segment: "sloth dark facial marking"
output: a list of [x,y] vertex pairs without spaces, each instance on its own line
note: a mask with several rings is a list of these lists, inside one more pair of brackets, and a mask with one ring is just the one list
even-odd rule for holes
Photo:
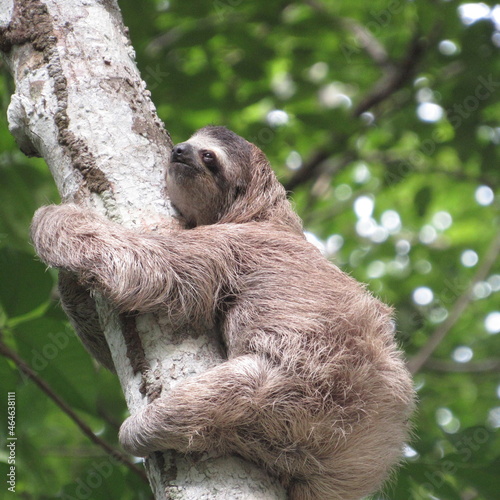
[[219,170],[219,165],[215,153],[208,151],[202,150],[200,153],[203,162],[206,166],[211,172],[215,173]]

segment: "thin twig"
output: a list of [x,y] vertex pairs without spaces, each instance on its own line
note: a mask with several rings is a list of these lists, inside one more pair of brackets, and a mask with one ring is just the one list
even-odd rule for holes
[[427,342],[421,349],[408,363],[408,368],[412,374],[417,373],[427,361],[462,315],[473,299],[472,291],[474,287],[478,282],[482,281],[488,276],[500,253],[500,234],[497,234],[493,239],[487,252],[480,266],[465,292],[458,298],[446,320],[436,329]]
[[[410,41],[404,57],[398,63],[391,63],[387,60],[383,65],[385,71],[381,78],[374,84],[372,88],[351,113],[353,118],[358,118],[365,112],[384,101],[406,84],[416,71],[417,63],[423,55],[426,43],[417,31]],[[286,189],[291,191],[299,185],[317,177],[321,164],[330,157],[334,150],[332,145],[345,143],[345,138],[333,133],[327,145],[316,150],[300,169],[295,172],[285,185]],[[314,0],[309,0],[308,3],[315,8],[320,8]],[[376,57],[380,65],[383,55],[379,53]],[[341,162],[343,167],[350,163]],[[354,156],[351,161],[355,160]]]
[[69,417],[91,441],[103,449],[115,459],[120,462],[147,482],[148,480],[145,472],[130,461],[126,455],[98,437],[86,423],[70,408],[66,402],[62,400],[44,380],[13,350],[6,345],[1,339],[0,341],[0,354],[13,361],[20,371],[30,379],[47,395],[52,399],[61,410],[69,416]]
[[475,362],[460,363],[456,362],[440,360],[431,358],[426,361],[425,368],[434,371],[454,373],[496,373],[500,372],[500,359],[487,359]]
[[324,4],[314,0],[306,0],[306,2],[311,8],[318,12],[324,17],[326,16],[332,25],[348,31],[354,35],[359,45],[366,53],[377,65],[386,70],[394,69],[396,67],[394,63],[391,59],[385,47],[367,27],[362,25],[354,19],[350,18],[338,17],[334,15],[328,10]]
[[287,191],[291,192],[300,184],[313,178],[316,179],[322,174],[327,174],[330,178],[341,171],[358,157],[357,153],[351,151],[347,151],[339,157],[334,158],[330,161],[326,162],[331,153],[322,150],[318,150],[311,159],[300,168],[295,175],[290,178],[284,185]]
[[405,55],[402,60],[395,64],[388,67],[385,73],[374,85],[372,89],[368,94],[358,105],[354,110],[353,115],[358,117],[376,105],[385,100],[398,90],[405,85],[408,80],[415,74],[417,63],[423,55],[426,44],[418,30],[413,36],[409,44]]
[[383,45],[373,34],[368,28],[360,24],[353,19],[347,18],[341,20],[342,26],[351,31],[358,41],[360,47],[362,47],[370,58],[380,67],[386,70],[391,70],[395,69],[394,63],[389,56],[387,51]]
[[[287,191],[292,191],[300,184],[318,176],[317,174],[324,171],[323,166],[324,162],[329,158],[332,153],[333,152],[319,149],[313,155],[284,185]],[[357,155],[351,151],[347,151],[344,155],[331,165],[328,168],[330,175],[337,173],[350,163],[356,159]]]

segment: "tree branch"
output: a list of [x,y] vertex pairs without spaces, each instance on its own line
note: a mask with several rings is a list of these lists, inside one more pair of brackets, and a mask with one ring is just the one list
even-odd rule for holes
[[[353,110],[351,117],[358,118],[364,113],[385,100],[406,84],[415,73],[417,64],[424,54],[426,45],[425,41],[417,31],[410,41],[404,57],[398,63],[391,63],[381,44],[377,49],[372,43],[367,50],[375,62],[384,69],[384,73],[368,93]],[[301,184],[316,178],[321,170],[321,166],[331,155],[334,151],[333,145],[345,142],[345,136],[340,137],[334,132],[328,142],[328,146],[321,147],[312,153],[309,159],[294,174],[285,184],[285,188],[291,191]],[[369,35],[373,37],[369,32],[350,20],[345,20],[341,24],[359,33],[363,32],[367,43]],[[309,0],[308,3],[317,10],[324,12],[324,6],[319,5],[315,0]],[[347,162],[342,162],[342,169],[357,157],[353,154],[352,159]]]
[[342,25],[350,31],[355,36],[359,43],[360,47],[362,47],[370,58],[374,61],[376,65],[387,71],[396,71],[395,63],[391,59],[387,51],[381,42],[372,34],[370,30],[353,19],[346,18],[341,20]]
[[47,383],[12,349],[7,346],[2,339],[4,333],[0,331],[0,354],[13,361],[19,370],[39,387],[79,428],[83,434],[87,436],[91,441],[124,465],[147,482],[147,477],[144,471],[131,462],[124,453],[116,449],[96,435],[92,430],[71,408],[63,399],[59,397]]
[[448,317],[434,332],[423,347],[414,357],[409,360],[408,365],[409,370],[413,374],[417,373],[426,363],[430,357],[460,318],[473,299],[472,292],[475,285],[487,277],[500,254],[500,234],[497,234],[493,239],[488,250],[485,255],[479,268],[464,293],[456,301]]
[[474,362],[460,363],[435,359],[430,358],[424,363],[424,368],[428,370],[451,373],[478,373],[482,374],[487,373],[500,373],[500,359],[487,359]]
[[332,152],[321,149],[318,149],[312,156],[297,172],[296,175],[292,176],[284,185],[287,191],[292,191],[299,185],[319,176],[322,173],[326,171],[331,175],[333,175],[339,172],[357,158],[357,153],[348,150],[344,155],[329,162],[327,162]]
[[390,66],[386,66],[385,74],[375,83],[370,91],[361,101],[356,107],[353,112],[353,117],[358,117],[373,107],[381,103],[406,84],[415,73],[418,63],[425,51],[426,44],[418,30],[413,36],[408,45],[405,56],[397,63]]

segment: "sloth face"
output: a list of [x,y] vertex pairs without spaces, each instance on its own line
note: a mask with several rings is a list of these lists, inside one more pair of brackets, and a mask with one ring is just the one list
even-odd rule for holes
[[188,141],[175,145],[172,150],[171,158],[167,173],[167,191],[173,206],[184,220],[187,227],[217,223],[227,212],[242,190],[242,186],[249,182],[250,149],[251,145],[237,135],[223,127],[205,127],[192,136]]

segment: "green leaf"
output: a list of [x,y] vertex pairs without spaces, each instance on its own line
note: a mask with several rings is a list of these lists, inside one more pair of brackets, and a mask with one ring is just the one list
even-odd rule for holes
[[35,372],[50,385],[53,390],[72,406],[91,413],[94,411],[97,393],[95,368],[89,354],[85,351],[76,335],[66,322],[59,321],[48,318],[42,318],[25,322],[16,327],[14,335],[20,354]]
[[13,318],[27,314],[47,302],[54,283],[52,276],[46,272],[46,268],[43,264],[36,260],[33,255],[7,247],[0,248],[0,305],[9,317]]
[[432,201],[433,191],[430,186],[424,186],[416,193],[414,201],[416,207],[417,213],[420,217],[424,217],[427,213],[429,206]]
[[453,475],[456,471],[454,464],[449,464],[445,462],[437,462],[433,464],[413,463],[407,465],[408,475],[419,485],[416,489],[419,495],[417,498],[422,499],[442,498],[448,500],[461,500],[460,492],[453,486],[451,482]]
[[487,469],[473,468],[459,471],[458,477],[463,481],[472,485],[485,500],[498,500],[498,496],[500,491],[500,478],[498,472],[500,464],[497,459],[496,467],[491,467]]
[[495,433],[482,426],[475,426],[463,430],[454,434],[446,434],[447,439],[452,443],[460,456],[460,460],[464,463],[478,463],[486,461],[488,457],[488,452],[495,441]]

